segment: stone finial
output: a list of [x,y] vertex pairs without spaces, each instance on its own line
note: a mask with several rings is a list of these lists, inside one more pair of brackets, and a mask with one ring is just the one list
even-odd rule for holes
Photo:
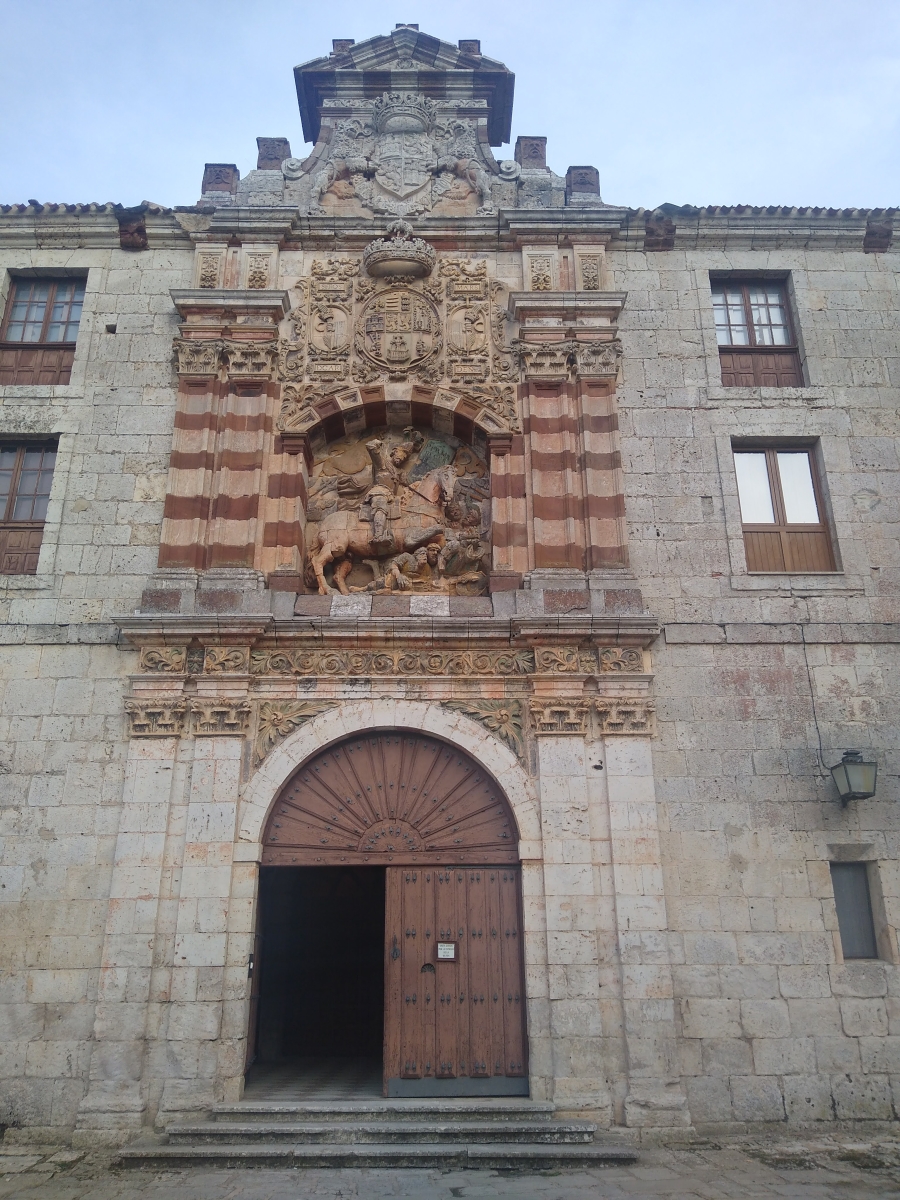
[[236,193],[240,175],[237,164],[207,163],[205,166],[201,190],[203,194],[210,192],[224,192],[232,195]]
[[546,155],[547,137],[521,136],[517,138],[514,154],[515,161],[519,163],[523,169],[542,170],[547,170]]
[[568,197],[574,194],[590,194],[599,196],[600,192],[599,185],[599,173],[596,167],[590,166],[569,166],[566,173],[566,196]]
[[461,39],[458,43],[458,49],[462,54],[481,56],[480,39]]
[[344,39],[333,39],[332,43],[333,47],[332,53],[336,55],[348,52],[355,43],[355,39],[349,38]]
[[419,23],[395,23],[395,29],[410,29],[415,31],[419,31]]
[[257,170],[280,170],[284,161],[292,157],[290,145],[288,139],[281,137],[257,137],[258,153]]

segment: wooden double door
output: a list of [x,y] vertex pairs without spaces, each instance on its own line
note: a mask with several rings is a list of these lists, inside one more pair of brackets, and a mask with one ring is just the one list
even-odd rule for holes
[[[507,799],[491,775],[460,748],[427,734],[410,730],[376,730],[343,739],[310,758],[285,785],[272,808],[263,837],[263,869],[284,868],[384,871],[384,1088],[389,1096],[524,1095],[528,1084],[520,867],[516,821]],[[322,944],[335,946],[335,961],[357,940],[356,922],[342,932],[330,923],[340,906],[323,902],[306,908],[301,922],[314,922]],[[310,948],[300,941],[281,955],[296,960],[305,988],[324,986],[332,959],[313,969]],[[346,987],[360,974],[351,963],[343,973]],[[266,949],[267,970],[272,977],[272,954]]]
[[431,1096],[528,1095],[519,869],[506,866],[388,867],[386,880],[384,1077],[387,1096]]

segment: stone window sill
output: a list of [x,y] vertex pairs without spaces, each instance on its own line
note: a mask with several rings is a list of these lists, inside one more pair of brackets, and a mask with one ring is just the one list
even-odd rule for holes
[[732,590],[762,593],[790,594],[800,596],[860,594],[865,594],[865,585],[863,579],[857,576],[849,576],[842,572],[831,572],[819,574],[804,574],[758,573],[730,576],[730,585]]

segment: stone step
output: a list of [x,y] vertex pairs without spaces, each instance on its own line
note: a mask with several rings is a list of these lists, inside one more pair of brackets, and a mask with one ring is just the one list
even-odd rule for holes
[[306,1121],[254,1122],[214,1121],[174,1124],[166,1129],[170,1145],[226,1143],[231,1144],[290,1142],[296,1144],[383,1144],[514,1143],[559,1144],[592,1143],[596,1129],[595,1124],[584,1121],[527,1121],[510,1119],[505,1121],[365,1121],[316,1122]]
[[443,1122],[472,1120],[485,1121],[504,1121],[515,1119],[550,1121],[555,1111],[554,1103],[517,1099],[496,1098],[488,1100],[466,1099],[409,1099],[395,1100],[381,1099],[350,1101],[308,1101],[286,1102],[251,1101],[217,1105],[210,1111],[209,1120],[246,1123],[257,1121],[267,1124],[278,1121],[292,1122],[310,1120],[335,1122],[346,1121],[415,1121],[439,1119]]
[[355,1168],[416,1168],[506,1170],[536,1170],[629,1164],[637,1159],[635,1151],[626,1147],[596,1145],[476,1144],[454,1145],[404,1144],[329,1144],[307,1145],[271,1144],[212,1144],[133,1146],[121,1151],[114,1164],[125,1168],[169,1169],[177,1167],[240,1167]]

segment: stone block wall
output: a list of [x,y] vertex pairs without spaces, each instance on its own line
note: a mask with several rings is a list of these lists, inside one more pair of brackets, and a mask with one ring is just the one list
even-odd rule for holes
[[[898,804],[898,392],[896,256],[851,250],[726,248],[635,250],[624,238],[604,255],[605,286],[628,294],[618,323],[624,350],[617,393],[629,567],[537,580],[491,597],[498,618],[648,611],[665,626],[651,653],[658,736],[603,744],[576,738],[538,738],[529,770],[541,795],[541,845],[524,873],[534,952],[528,963],[533,1065],[545,1094],[633,1125],[885,1118],[900,1112],[900,808]],[[120,1111],[123,1126],[223,1097],[223,1080],[239,1080],[256,860],[234,859],[236,806],[253,784],[224,738],[168,746],[165,766],[127,742],[124,705],[138,661],[115,625],[153,586],[177,399],[171,343],[179,321],[168,292],[194,281],[194,246],[177,220],[139,255],[103,243],[118,232],[110,226],[62,250],[31,235],[2,250],[0,270],[87,270],[89,287],[70,386],[0,388],[0,435],[59,434],[60,454],[37,576],[0,579],[0,907],[5,933],[0,951],[0,1118],[32,1127],[72,1127],[80,1113]],[[731,450],[732,437],[817,438],[841,571],[830,577],[749,576],[745,566]],[[709,294],[709,270],[788,271],[809,384],[802,389],[722,389]],[[842,854],[873,863],[880,888],[881,960],[843,963],[827,863]],[[880,765],[877,797],[841,809],[826,767],[851,746],[874,749]],[[324,608],[311,596],[308,615],[349,620],[392,616],[363,599]],[[485,617],[484,598],[476,611],[414,602],[401,617]],[[521,255],[504,252],[491,261],[498,278],[521,288]],[[117,948],[117,936],[143,949],[131,959]],[[301,254],[291,253],[283,269],[300,274]],[[418,698],[384,684],[382,698]]]

